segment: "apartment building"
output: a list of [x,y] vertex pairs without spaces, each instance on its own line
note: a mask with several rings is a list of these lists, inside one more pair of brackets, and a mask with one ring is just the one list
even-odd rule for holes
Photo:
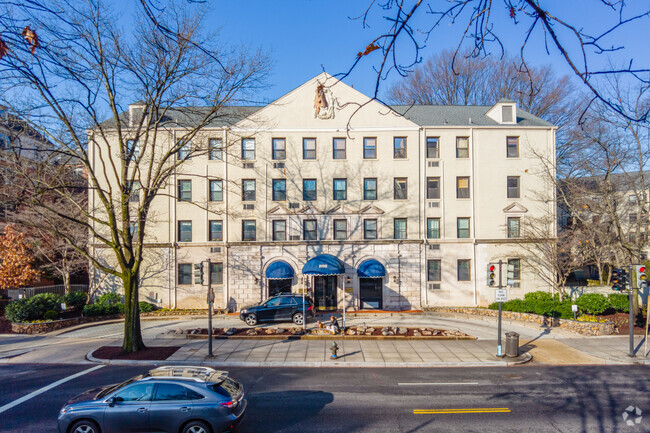
[[[168,307],[205,307],[206,287],[194,283],[193,265],[210,259],[209,275],[216,295],[215,306],[235,310],[282,292],[308,293],[319,310],[362,309],[408,310],[437,305],[485,305],[493,301],[494,289],[486,286],[486,264],[500,260],[515,265],[517,279],[509,297],[546,288],[540,276],[521,266],[521,230],[530,216],[554,211],[554,202],[538,200],[539,192],[554,196],[553,183],[545,181],[539,154],[554,159],[556,127],[517,108],[515,101],[501,100],[493,106],[386,106],[323,73],[266,106],[233,108],[234,122],[210,125],[185,145],[209,150],[200,156],[188,158],[171,178],[166,192],[155,199],[147,232],[148,267],[142,274],[141,298]],[[159,138],[173,145],[184,132],[170,127],[168,136]]]

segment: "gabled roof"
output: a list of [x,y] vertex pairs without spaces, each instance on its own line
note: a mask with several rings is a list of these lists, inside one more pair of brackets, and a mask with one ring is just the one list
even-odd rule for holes
[[[500,124],[485,115],[493,106],[452,106],[430,105],[392,105],[391,108],[398,113],[422,127],[447,126],[500,126],[506,128],[512,128],[513,124]],[[520,109],[517,109],[517,122],[514,126],[524,126],[553,127],[554,125]]]

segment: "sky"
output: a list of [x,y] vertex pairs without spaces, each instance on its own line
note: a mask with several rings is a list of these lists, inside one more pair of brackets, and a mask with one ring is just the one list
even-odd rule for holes
[[[367,0],[208,0],[199,7],[207,7],[206,26],[217,31],[225,43],[261,49],[271,57],[272,65],[268,81],[269,87],[259,93],[260,102],[269,102],[278,98],[325,70],[333,75],[348,71],[360,51],[387,28],[386,13],[376,6],[372,10],[368,24],[365,28],[361,19],[352,19],[362,15],[371,1]],[[610,62],[619,65],[634,57],[635,65],[650,67],[647,45],[650,17],[630,24],[608,35],[602,40],[607,47],[625,46],[625,49],[607,55],[593,55],[593,49],[588,50],[591,66],[603,66]],[[576,27],[594,34],[608,28],[618,20],[618,15],[598,0],[541,0],[542,5]],[[518,55],[530,21],[520,15],[518,25],[512,20],[502,0],[495,0],[492,14],[496,29],[508,53]],[[534,65],[551,64],[558,75],[570,75],[571,71],[555,47],[551,46],[547,55],[542,32],[536,29],[525,52],[526,61]],[[447,21],[431,33],[420,54],[424,60],[444,49],[455,49],[461,39],[461,32],[466,22],[461,19],[455,25]],[[365,58],[345,81],[367,95],[373,95],[377,75],[373,69],[380,56],[377,50]],[[414,23],[417,37],[424,42],[424,34],[419,32],[427,28],[434,18],[423,9]],[[380,85],[379,98],[383,97],[390,86],[402,78],[394,72]],[[640,9],[648,8],[647,0],[636,0],[628,3]],[[405,61],[410,56],[410,46],[404,44],[399,47]],[[448,5],[446,0],[428,0],[433,8]],[[491,55],[500,56],[500,50],[496,44],[491,44]],[[118,5],[134,4],[134,0],[115,0]],[[622,18],[630,16],[635,11],[626,9]],[[569,33],[560,31],[561,37],[567,37]],[[405,4],[412,4],[413,0],[406,0]]]

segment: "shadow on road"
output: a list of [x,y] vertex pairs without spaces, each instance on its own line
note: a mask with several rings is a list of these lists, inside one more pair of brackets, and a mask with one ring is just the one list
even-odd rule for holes
[[[278,432],[293,426],[300,424],[307,426],[309,420],[319,414],[325,406],[333,402],[334,398],[332,393],[320,391],[294,390],[289,391],[262,393],[252,393],[248,395],[248,407],[244,419],[238,429],[239,433],[251,432],[263,432],[267,433]],[[264,416],[272,413],[278,415],[273,417]],[[309,427],[304,430],[309,432]]]

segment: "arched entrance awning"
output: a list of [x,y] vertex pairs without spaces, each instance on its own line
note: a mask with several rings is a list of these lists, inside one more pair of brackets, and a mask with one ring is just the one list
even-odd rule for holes
[[345,265],[337,257],[327,254],[321,254],[309,260],[304,266],[302,270],[303,275],[327,276],[334,275],[340,275],[345,274]]
[[283,261],[277,261],[269,265],[266,271],[266,278],[270,280],[291,279],[293,278],[295,274],[293,268],[287,263]]
[[360,278],[383,278],[386,274],[385,268],[381,263],[373,259],[362,262],[358,268],[357,273]]

